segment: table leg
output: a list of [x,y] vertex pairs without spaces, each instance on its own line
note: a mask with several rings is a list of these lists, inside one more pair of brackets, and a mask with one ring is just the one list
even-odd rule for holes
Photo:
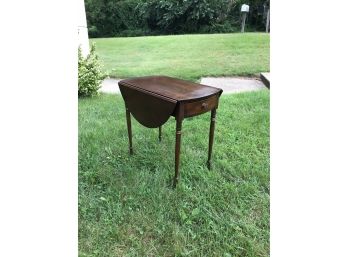
[[208,158],[207,165],[209,170],[210,170],[212,165],[211,164],[211,159],[213,143],[214,139],[215,121],[216,113],[216,109],[213,109],[211,112],[210,132],[209,135],[209,143]]
[[131,155],[133,154],[132,141],[132,137],[131,120],[130,112],[127,107],[126,109],[126,113],[127,125],[128,132],[129,144],[129,151]]
[[161,143],[162,137],[162,126],[159,126],[159,140]]
[[173,187],[175,188],[179,178],[179,170],[180,154],[181,136],[181,134],[182,120],[177,120],[176,123],[176,136],[175,153],[175,175],[173,183]]

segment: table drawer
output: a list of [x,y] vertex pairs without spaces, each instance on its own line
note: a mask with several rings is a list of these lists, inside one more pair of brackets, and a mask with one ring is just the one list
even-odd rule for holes
[[219,96],[215,95],[208,98],[198,101],[187,103],[184,106],[184,116],[187,117],[198,115],[206,112],[211,110],[216,107],[217,107],[218,101],[218,97]]

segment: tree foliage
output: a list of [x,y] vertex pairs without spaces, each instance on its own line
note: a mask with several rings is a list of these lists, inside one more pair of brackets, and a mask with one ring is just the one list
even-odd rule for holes
[[209,33],[230,32],[239,31],[240,21],[240,6],[244,3],[250,4],[251,13],[249,21],[250,29],[262,27],[262,19],[259,19],[261,9],[267,0],[196,0],[85,0],[87,18],[90,37],[131,36],[165,34],[200,33]]

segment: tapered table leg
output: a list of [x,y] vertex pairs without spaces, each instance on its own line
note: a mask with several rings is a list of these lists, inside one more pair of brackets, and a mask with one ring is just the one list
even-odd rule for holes
[[126,113],[127,125],[128,132],[129,144],[129,151],[131,155],[133,154],[132,141],[132,136],[131,121],[130,112],[127,107],[126,109]]
[[161,143],[162,137],[162,126],[159,126],[159,140]]
[[173,183],[173,187],[175,188],[178,182],[179,176],[179,172],[180,154],[181,136],[182,120],[177,120],[176,123],[176,136],[175,153],[175,174]]
[[210,132],[209,135],[209,143],[208,158],[207,165],[209,170],[210,170],[212,166],[211,163],[211,159],[213,143],[214,139],[215,121],[216,113],[216,109],[213,109],[211,112]]

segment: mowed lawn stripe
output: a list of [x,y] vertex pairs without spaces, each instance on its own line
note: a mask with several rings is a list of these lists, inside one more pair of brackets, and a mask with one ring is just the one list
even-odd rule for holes
[[269,49],[270,39],[269,34],[263,33],[236,33],[234,34],[217,34],[160,36],[119,38],[113,38],[91,39],[91,41],[96,43],[97,51],[105,70],[110,76],[121,78],[137,76],[155,75],[167,75],[190,80],[196,80],[204,76],[254,75],[263,71],[269,71]]
[[132,118],[134,156],[129,156],[124,102],[120,95],[102,95],[88,99],[79,99],[79,256],[238,256],[242,257],[269,256],[269,90],[230,95],[222,95],[218,110],[213,155],[213,168],[210,172],[206,166],[210,117],[209,113],[184,120],[181,150],[181,178],[176,190],[172,189],[171,184],[174,173],[175,121],[172,117],[162,128],[162,142],[158,142],[158,130],[145,128]]

